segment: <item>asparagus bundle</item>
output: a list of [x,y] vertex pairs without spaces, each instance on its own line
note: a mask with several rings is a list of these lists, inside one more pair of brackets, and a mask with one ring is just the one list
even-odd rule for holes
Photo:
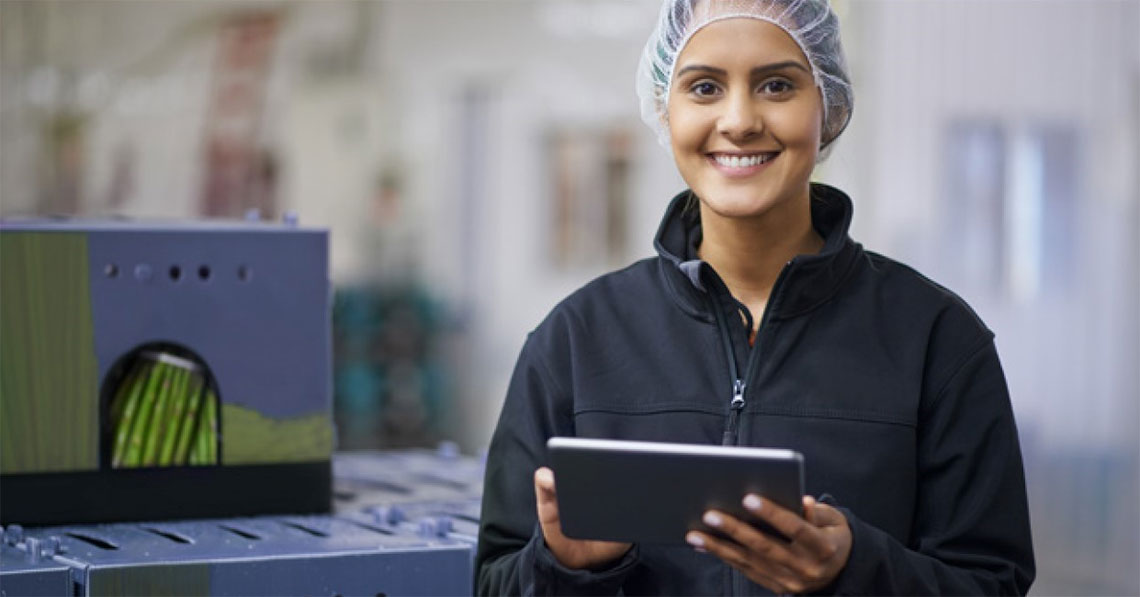
[[164,352],[144,352],[134,363],[118,389],[110,406],[113,433],[112,464],[113,468],[197,465],[217,464],[218,423],[217,418],[217,397],[203,378],[203,369],[197,362]]

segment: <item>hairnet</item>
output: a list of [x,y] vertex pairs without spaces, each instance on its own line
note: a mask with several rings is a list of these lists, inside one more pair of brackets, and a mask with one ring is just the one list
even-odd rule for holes
[[797,43],[810,64],[814,80],[821,93],[823,112],[821,147],[826,147],[844,130],[851,116],[853,96],[839,34],[838,20],[826,0],[664,0],[657,26],[647,42],[638,68],[636,85],[641,107],[641,118],[656,132],[660,144],[670,148],[667,114],[668,100],[676,59],[693,35],[706,25],[723,19],[743,17],[759,19],[780,27]]

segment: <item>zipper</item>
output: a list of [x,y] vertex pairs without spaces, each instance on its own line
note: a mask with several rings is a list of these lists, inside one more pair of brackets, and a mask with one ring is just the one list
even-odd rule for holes
[[737,441],[740,414],[745,404],[744,394],[747,384],[739,375],[729,329],[721,306],[716,297],[710,294],[710,301],[715,315],[732,381],[732,394],[729,406],[729,413],[725,429],[722,435],[722,445],[726,446],[735,445]]
[[[727,446],[737,445],[739,438],[739,431],[741,414],[746,404],[745,395],[748,382],[752,378],[759,361],[761,334],[772,310],[768,308],[765,309],[756,333],[754,343],[749,352],[747,365],[743,377],[739,374],[731,339],[731,332],[722,309],[717,300],[710,292],[710,297],[722,341],[732,380],[732,390],[726,426],[722,436],[722,445]],[[783,281],[795,262],[794,258],[784,266],[777,278],[770,295],[769,305],[774,303]]]
[[[759,360],[761,334],[767,322],[772,309],[766,308],[759,324],[753,345],[750,350],[744,377],[739,375],[731,339],[731,331],[726,321],[725,315],[716,297],[709,293],[710,299],[715,315],[732,381],[732,394],[729,406],[729,413],[722,439],[722,445],[729,446],[737,445],[739,438],[739,431],[741,414],[746,404],[745,395],[748,381],[752,379],[754,371],[758,364]],[[744,595],[744,579],[742,574],[726,564],[727,581],[726,585],[731,588],[731,595]],[[787,262],[774,283],[768,305],[774,304],[785,278],[795,263],[795,258]]]
[[737,444],[740,413],[743,409],[745,405],[744,392],[746,385],[743,379],[735,378],[733,385],[733,393],[730,405],[730,410],[727,424],[722,439],[722,445],[731,446]]

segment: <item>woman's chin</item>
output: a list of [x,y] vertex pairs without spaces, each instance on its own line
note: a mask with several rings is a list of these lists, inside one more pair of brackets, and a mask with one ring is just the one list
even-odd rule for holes
[[775,203],[771,199],[753,194],[744,195],[726,194],[711,200],[704,201],[707,210],[720,217],[734,219],[748,219],[761,217],[770,211]]

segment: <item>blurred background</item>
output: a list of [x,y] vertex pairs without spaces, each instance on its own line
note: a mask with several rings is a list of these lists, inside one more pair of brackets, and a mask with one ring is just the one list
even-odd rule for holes
[[[668,199],[683,187],[669,156],[639,121],[632,74],[659,7],[656,0],[274,1],[6,1],[0,2],[0,217],[39,215],[181,219],[299,216],[302,225],[331,229],[335,409],[341,449],[428,445],[450,438],[471,454],[485,450],[523,338],[562,297],[597,275],[652,254],[651,238]],[[856,93],[855,118],[815,177],[845,189],[857,203],[853,236],[864,245],[914,266],[965,297],[995,332],[1012,393],[1026,462],[1039,572],[1033,594],[1140,594],[1140,81],[1140,4],[1136,0],[836,1]]]

